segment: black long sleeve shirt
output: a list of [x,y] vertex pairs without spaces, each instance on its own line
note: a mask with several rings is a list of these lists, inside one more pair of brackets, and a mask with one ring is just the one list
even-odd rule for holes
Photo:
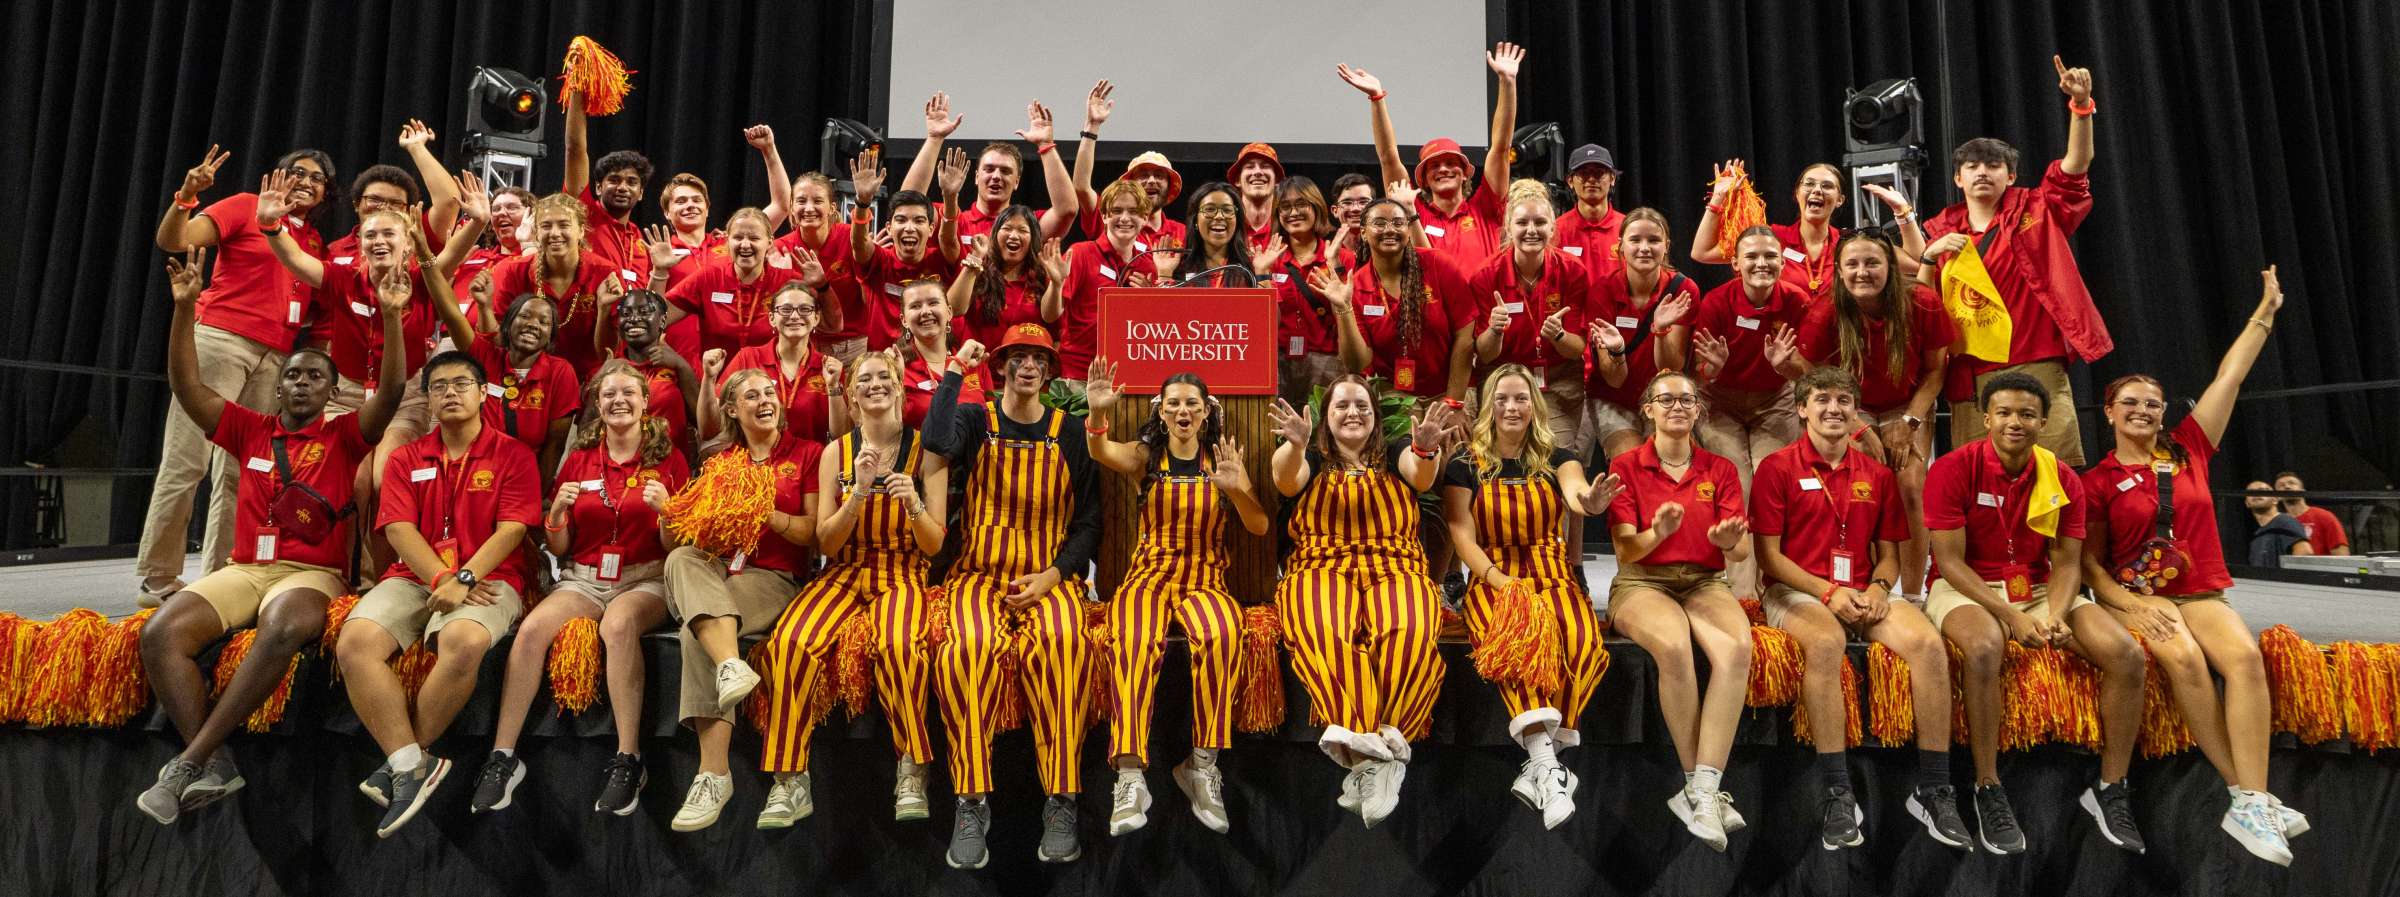
[[[1086,574],[1101,542],[1098,470],[1089,455],[1081,416],[1065,415],[1057,440],[1068,470],[1073,505],[1064,540],[1054,557],[1054,566],[1066,577]],[[926,448],[944,456],[963,481],[971,481],[977,456],[987,439],[986,410],[981,404],[960,404],[958,399],[963,377],[958,372],[945,372],[940,386],[931,401],[922,432]],[[1003,439],[1037,441],[1048,438],[1046,420],[1023,424],[1002,412],[999,416],[999,434]]]

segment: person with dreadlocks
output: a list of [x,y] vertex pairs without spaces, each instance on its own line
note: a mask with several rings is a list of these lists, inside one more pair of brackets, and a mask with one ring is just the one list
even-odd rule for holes
[[1061,291],[1067,268],[1058,241],[1037,241],[1040,221],[1031,208],[1013,204],[1002,211],[990,232],[974,236],[974,244],[960,261],[960,271],[946,292],[950,316],[965,322],[966,337],[995,346],[1012,326],[1025,323],[1037,323],[1056,333],[1064,307]]
[[1229,512],[1253,535],[1265,535],[1272,521],[1254,493],[1240,445],[1222,434],[1222,411],[1201,378],[1188,372],[1171,375],[1164,382],[1133,442],[1109,440],[1106,415],[1119,399],[1113,363],[1097,358],[1091,365],[1087,393],[1092,416],[1085,429],[1092,456],[1103,467],[1139,482],[1136,510],[1138,533],[1127,572],[1109,604],[1116,712],[1111,728],[1111,761],[1116,773],[1109,832],[1119,836],[1146,826],[1151,797],[1145,774],[1156,687],[1169,621],[1179,622],[1187,641],[1191,665],[1192,751],[1173,771],[1173,779],[1188,798],[1192,813],[1213,832],[1229,831],[1218,753],[1232,746],[1235,692],[1239,688],[1242,610],[1224,580],[1230,561],[1225,535]]
[[565,458],[544,522],[546,549],[563,563],[549,599],[537,603],[520,623],[503,675],[493,750],[481,767],[470,807],[476,814],[506,809],[527,772],[516,747],[545,671],[554,636],[571,619],[596,621],[606,667],[606,696],[616,730],[616,752],[603,765],[595,812],[630,816],[647,776],[639,758],[646,671],[640,639],[668,617],[663,573],[667,547],[660,534],[659,517],[670,496],[686,484],[691,474],[664,421],[648,415],[650,379],[624,360],[606,361],[587,389],[584,403],[594,419],[578,431],[574,451]]
[[1591,481],[1580,458],[1556,444],[1533,373],[1519,364],[1497,368],[1478,392],[1478,409],[1467,447],[1445,466],[1443,485],[1445,514],[1452,545],[1471,573],[1465,616],[1474,640],[1478,668],[1499,690],[1509,715],[1508,732],[1528,753],[1510,793],[1541,814],[1545,827],[1554,829],[1573,815],[1576,777],[1558,761],[1556,750],[1581,744],[1577,720],[1609,664],[1589,592],[1575,574],[1562,517],[1604,515],[1620,488],[1614,475]]

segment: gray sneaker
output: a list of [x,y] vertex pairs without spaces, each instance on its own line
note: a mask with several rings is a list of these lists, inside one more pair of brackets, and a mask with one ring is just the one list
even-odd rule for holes
[[980,799],[962,799],[958,801],[953,834],[944,860],[952,868],[973,870],[982,868],[990,861],[986,839],[989,825],[990,811],[987,801]]
[[1043,831],[1037,851],[1037,859],[1042,862],[1057,863],[1071,862],[1080,858],[1080,845],[1077,830],[1077,804],[1073,795],[1054,795],[1048,798],[1042,811]]
[[417,768],[407,773],[393,772],[389,806],[376,832],[379,838],[386,838],[410,821],[421,809],[450,770],[451,762],[428,754]]
[[201,766],[178,757],[170,760],[159,772],[155,783],[136,797],[137,808],[161,824],[174,824],[182,809],[182,793],[203,774]]
[[389,795],[393,786],[393,773],[388,760],[377,767],[359,786],[360,792],[380,807],[389,807]]
[[241,789],[246,783],[226,750],[218,749],[204,766],[202,776],[186,788],[182,796],[183,810],[187,812],[201,808],[230,796]]
[[513,752],[504,754],[495,749],[481,767],[471,801],[470,812],[478,814],[507,808],[513,802],[513,792],[526,776],[526,766]]

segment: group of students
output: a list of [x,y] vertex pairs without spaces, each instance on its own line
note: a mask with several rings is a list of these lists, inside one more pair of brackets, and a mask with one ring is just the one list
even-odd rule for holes
[[[1144,152],[1119,180],[1092,190],[1094,143],[1115,102],[1107,81],[1091,90],[1074,166],[1060,159],[1050,110],[1031,104],[1025,131],[1055,203],[1041,212],[1011,202],[1027,161],[1016,144],[944,148],[959,121],[940,94],[926,104],[926,142],[875,226],[883,170],[871,151],[848,172],[862,203],[844,219],[826,175],[787,177],[768,127],[748,128],[774,194],[711,232],[708,185],[687,173],[666,180],[660,228],[632,222],[654,169],[630,150],[589,159],[581,100],[568,96],[565,190],[543,198],[444,172],[415,121],[399,137],[419,173],[376,165],[353,182],[358,231],[328,245],[308,222],[331,196],[331,159],[295,150],[249,192],[198,207],[227,156],[215,150],[187,174],[158,230],[177,304],[168,371],[176,399],[147,541],[172,541],[217,447],[210,575],[185,586],[163,547],[144,550],[142,596],[165,601],[142,638],[152,688],[187,743],[136,804],[163,823],[242,786],[225,736],[261,702],[349,584],[351,514],[370,580],[335,642],[344,687],[386,761],[361,785],[390,833],[412,819],[452,766],[428,750],[467,702],[484,653],[513,630],[494,745],[476,775],[474,810],[504,811],[529,768],[515,751],[554,633],[576,617],[597,620],[618,741],[593,808],[627,816],[647,778],[639,737],[645,633],[674,620],[682,657],[677,716],[696,730],[702,761],[672,827],[708,828],[729,800],[732,717],[761,682],[771,683],[761,767],[773,776],[758,826],[784,828],[814,811],[808,746],[844,624],[863,615],[894,754],[894,818],[929,817],[927,691],[943,713],[955,816],[948,863],[986,864],[992,735],[1019,686],[1046,796],[1040,859],[1073,861],[1093,664],[1113,683],[1111,834],[1147,823],[1151,710],[1170,621],[1191,646],[1192,749],[1170,776],[1205,826],[1229,829],[1219,756],[1231,747],[1242,611],[1226,585],[1228,525],[1280,534],[1287,550],[1273,600],[1325,754],[1347,770],[1339,803],[1372,826],[1391,813],[1440,688],[1441,575],[1464,573],[1463,615],[1527,757],[1509,791],[1555,828],[1575,812],[1576,775],[1559,759],[1607,662],[1577,553],[1585,517],[1602,517],[1620,562],[1606,616],[1657,660],[1661,703],[1685,777],[1666,802],[1693,835],[1719,851],[1745,823],[1722,781],[1752,659],[1745,596],[1802,646],[1827,850],[1864,843],[1842,747],[1841,651],[1855,633],[1908,659],[1918,720],[1950,720],[1949,644],[1958,647],[1974,774],[1972,834],[1951,785],[1949,726],[1924,723],[1909,810],[1941,844],[2015,854],[2026,848],[1996,768],[2006,644],[2075,649],[2101,669],[2100,775],[2080,799],[2110,844],[2142,850],[2126,778],[2141,711],[2146,646],[2232,796],[2222,827],[2255,854],[2283,864],[2306,819],[2267,794],[2267,693],[2256,644],[2231,606],[2208,493],[2208,462],[2282,298],[2273,281],[2195,410],[2169,429],[2161,384],[2137,374],[2105,390],[2111,452],[2085,471],[2064,364],[2105,353],[2108,339],[2064,239],[2090,210],[2091,75],[2057,65],[2070,114],[2069,149],[2034,188],[2014,187],[2016,150],[1980,137],[1952,155],[1963,202],[1926,221],[1886,190],[1901,241],[1835,229],[1842,172],[1811,165],[1795,190],[1801,218],[1719,242],[1713,219],[1743,171],[1726,164],[1691,256],[1737,275],[1707,295],[1670,266],[1665,216],[1610,207],[1616,160],[1596,145],[1572,153],[1573,210],[1508,171],[1521,49],[1503,43],[1485,58],[1500,85],[1482,177],[1454,140],[1434,140],[1404,167],[1378,79],[1346,65],[1337,74],[1367,96],[1382,177],[1346,176],[1325,194],[1258,143],[1189,197],[1165,156]],[[1096,349],[1097,293],[1114,283],[1225,282],[1246,269],[1277,292],[1283,360],[1271,458],[1255,472],[1199,377],[1169,377],[1135,434],[1107,430],[1123,386]],[[1972,239],[2015,325],[2006,361],[1952,356],[1958,333],[1926,284]],[[1104,475],[1138,483],[1131,567],[1107,602],[1105,650],[1085,638]],[[213,706],[194,657],[224,633],[255,625],[258,641]],[[420,639],[438,656],[412,700],[388,661]],[[1419,400],[1405,439],[1382,437],[1381,393]],[[1956,447],[1929,464],[1934,403],[1946,398]],[[1058,380],[1089,401],[1088,419],[1044,402]],[[741,640],[765,637],[765,669],[746,661]],[[710,524],[731,505],[752,509],[736,528]]]

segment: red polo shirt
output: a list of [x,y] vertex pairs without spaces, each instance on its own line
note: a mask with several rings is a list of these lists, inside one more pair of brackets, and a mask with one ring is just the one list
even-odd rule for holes
[[597,198],[592,185],[588,183],[578,198],[585,208],[586,222],[585,243],[588,251],[601,257],[611,268],[619,271],[630,288],[637,288],[649,280],[651,264],[639,227],[629,219],[623,220],[616,219]]
[[1782,281],[1800,288],[1810,297],[1815,298],[1828,295],[1838,275],[1838,248],[1843,237],[1841,229],[1829,225],[1826,242],[1815,256],[1808,255],[1799,224],[1769,225],[1782,246],[1783,267],[1781,274]]
[[1742,515],[1744,506],[1738,471],[1730,461],[1701,449],[1695,439],[1691,445],[1692,461],[1680,483],[1664,473],[1653,440],[1645,440],[1635,451],[1623,453],[1612,459],[1608,469],[1626,485],[1609,508],[1607,518],[1610,525],[1627,524],[1639,531],[1649,529],[1655,509],[1668,502],[1680,503],[1685,512],[1679,527],[1636,563],[1655,565],[1687,563],[1715,570],[1725,569],[1723,553],[1707,539],[1707,530],[1722,520]]
[[[261,527],[286,523],[272,519],[272,511],[281,483],[275,460],[274,439],[282,437],[293,480],[311,488],[337,511],[351,503],[355,471],[374,448],[363,437],[355,414],[322,416],[299,430],[286,430],[279,415],[264,414],[228,401],[210,440],[243,466],[238,489],[236,533],[231,555],[233,563],[256,564]],[[313,543],[281,536],[276,540],[276,560],[341,570],[347,565],[349,544],[346,529],[335,527],[331,538]]]
[[1479,334],[1496,306],[1505,304],[1511,317],[1507,329],[1502,333],[1500,355],[1488,364],[1478,364],[1479,371],[1507,363],[1522,364],[1537,372],[1574,360],[1561,358],[1550,342],[1541,338],[1543,320],[1562,307],[1567,310],[1561,322],[1568,334],[1584,335],[1589,305],[1589,274],[1583,264],[1564,252],[1552,250],[1544,254],[1540,276],[1531,289],[1525,288],[1516,270],[1513,251],[1496,253],[1483,260],[1467,287],[1475,305],[1466,325]]
[[[1905,344],[1903,372],[1895,378],[1886,360],[1889,335],[1888,319],[1863,316],[1864,337],[1857,369],[1852,370],[1861,383],[1860,407],[1879,416],[1903,410],[1925,377],[1924,356],[1928,350],[1952,345],[1958,338],[1957,328],[1934,291],[1920,285],[1911,288],[1910,331]],[[1829,365],[1839,362],[1840,341],[1837,309],[1832,301],[1810,302],[1799,328],[1800,351],[1812,364]]]
[[[2048,539],[2031,529],[2025,518],[2036,478],[2031,461],[2013,477],[2007,474],[1989,439],[1976,441],[1939,457],[1929,470],[1923,496],[1925,524],[1929,530],[1964,530],[1968,565],[1986,582],[2000,582],[2012,560],[2027,566],[2029,582],[2040,584],[2049,574]],[[2082,479],[2062,461],[2057,463],[2058,477],[2070,503],[2061,511],[2058,532],[2060,538],[2084,538],[2085,492]]]
[[[2074,356],[2088,362],[2105,356],[2114,345],[2089,293],[2067,240],[2092,210],[2089,174],[2070,175],[2054,160],[2036,188],[2011,187],[2005,190],[1992,223],[2007,226],[1981,254],[2013,323],[2010,356],[2005,365],[1961,356],[1950,365],[1945,397],[1955,402],[1974,398],[1974,377],[2000,367]],[[1980,240],[1987,233],[1973,230],[1968,206],[1960,202],[1923,223],[1928,243],[1955,231]]]
[[[300,337],[313,291],[284,268],[256,224],[257,195],[253,193],[238,193],[214,202],[197,213],[214,223],[218,236],[213,276],[196,303],[197,323],[234,333],[279,352],[291,350]],[[286,216],[281,224],[303,250],[320,259],[324,258],[324,240],[304,218]]]
[[1726,282],[1704,295],[1695,307],[1690,325],[1692,332],[1707,330],[1727,342],[1728,360],[1711,385],[1716,388],[1760,392],[1779,391],[1787,380],[1766,359],[1764,348],[1768,337],[1781,325],[1799,329],[1811,301],[1802,289],[1785,281],[1777,281],[1764,308],[1753,305],[1746,294],[1741,279]]
[[[1188,246],[1186,224],[1161,214],[1154,214],[1155,221],[1143,224],[1134,242],[1137,252],[1168,246]],[[1095,241],[1104,240],[1106,235],[1100,217],[1097,199],[1096,195],[1088,197],[1089,201],[1077,214],[1077,228],[1086,239]],[[962,229],[962,241],[966,232]]]
[[[464,458],[447,460],[439,428],[394,452],[383,470],[377,528],[401,522],[412,523],[423,537],[438,550],[445,539],[457,539],[455,563],[463,564],[474,556],[503,522],[521,522],[533,533],[541,528],[540,480],[532,452],[494,427],[483,427]],[[522,593],[525,589],[524,552],[511,550],[485,578],[506,583]],[[429,586],[404,562],[395,561],[382,578],[404,578]]]
[[[1265,282],[1275,293],[1279,314],[1278,333],[1284,344],[1275,348],[1286,358],[1309,353],[1330,354],[1338,352],[1338,332],[1331,318],[1331,310],[1307,283],[1314,272],[1327,266],[1330,243],[1320,241],[1315,259],[1305,265],[1295,262],[1289,248],[1278,257]],[[1342,271],[1356,268],[1355,259],[1344,249],[1331,258]]]
[[1554,242],[1561,251],[1583,262],[1596,279],[1621,270],[1622,261],[1620,241],[1625,214],[1610,206],[1598,221],[1587,220],[1578,208],[1567,211],[1556,219],[1556,236]]
[[[1650,331],[1648,324],[1658,303],[1676,294],[1691,296],[1696,307],[1698,292],[1696,284],[1689,278],[1663,269],[1652,291],[1638,306],[1634,302],[1626,269],[1620,265],[1614,271],[1594,278],[1588,297],[1587,309],[1591,317],[1613,323],[1630,346],[1624,360],[1629,370],[1623,384],[1610,388],[1594,364],[1587,376],[1587,394],[1633,412],[1639,407],[1642,390],[1659,371],[1656,354],[1662,334]],[[1588,353],[1602,351],[1596,347],[1587,347]]]
[[2348,547],[2348,543],[2345,530],[2336,516],[2320,507],[2313,506],[2294,517],[2302,526],[2313,549],[2319,554],[2330,554],[2333,550]]
[[873,254],[858,265],[857,279],[860,283],[861,301],[866,306],[864,327],[870,349],[885,348],[898,341],[903,331],[899,323],[906,283],[924,277],[938,278],[946,287],[955,275],[955,266],[941,255],[930,237],[925,255],[915,263],[903,261],[893,248],[874,246]]
[[746,347],[770,343],[776,338],[770,312],[774,296],[785,284],[803,277],[798,267],[780,268],[764,263],[753,281],[743,283],[729,258],[709,261],[667,293],[667,301],[699,320],[699,339],[702,350],[721,349],[730,355]]
[[[319,319],[328,323],[331,332],[329,350],[339,374],[366,386],[370,393],[377,382],[384,350],[383,323],[374,286],[363,264],[356,262],[345,263],[337,260],[324,265],[324,279],[317,293]],[[429,356],[434,337],[436,313],[416,262],[407,262],[413,287],[407,312],[401,317],[405,372],[413,376]]]
[[[554,296],[546,284],[536,282],[533,268],[538,256],[529,255],[510,258],[498,264],[494,274],[493,299],[495,315],[504,316],[517,297],[524,294],[537,293],[550,299],[557,308],[551,352],[566,360],[580,379],[589,377],[603,360],[595,345],[594,335],[598,314],[598,289],[607,278],[622,276],[605,258],[588,251],[580,257],[568,293]],[[638,288],[638,284],[627,284],[628,289]]]
[[603,551],[618,550],[623,566],[662,561],[667,553],[658,536],[658,514],[641,499],[647,480],[663,481],[670,492],[682,489],[691,476],[680,452],[672,452],[658,465],[643,466],[638,457],[622,465],[610,460],[605,441],[567,454],[560,467],[559,482],[577,481],[582,489],[570,510],[570,559],[575,563],[599,567]]
[[547,443],[552,423],[574,415],[581,408],[581,383],[568,363],[548,351],[536,356],[531,366],[521,372],[510,365],[506,352],[491,339],[478,339],[468,352],[487,370],[486,396],[480,413],[487,427],[502,431],[538,455]]
[[1062,287],[1063,312],[1057,329],[1060,334],[1061,378],[1085,379],[1088,365],[1096,352],[1098,292],[1103,288],[1116,285],[1120,274],[1142,273],[1156,275],[1152,257],[1138,255],[1129,266],[1111,252],[1105,239],[1074,244],[1064,254],[1070,270]]
[[[819,460],[825,444],[816,440],[788,433],[780,440],[766,463],[773,465],[775,480],[775,509],[789,515],[808,514],[809,496],[817,492]],[[746,565],[797,576],[814,553],[809,549],[789,542],[762,523],[758,540],[758,549],[746,558]],[[748,458],[748,448],[737,441],[728,451],[739,453],[739,457]]]
[[[954,319],[952,329],[980,342],[987,347],[996,347],[1009,329],[1024,323],[1034,323],[1052,331],[1053,340],[1057,338],[1056,323],[1042,319],[1040,304],[1042,290],[1033,288],[1030,278],[1021,276],[1015,280],[1003,281],[1002,302],[997,321],[986,321],[980,295],[970,296],[967,310]],[[995,275],[987,269],[978,279],[979,287],[983,278]],[[1037,266],[1039,260],[1027,260],[1026,268]]]
[[1760,460],[1752,480],[1750,497],[1751,531],[1760,536],[1781,536],[1781,553],[1811,575],[1833,582],[1832,553],[1839,548],[1852,556],[1848,578],[1838,584],[1861,590],[1869,584],[1875,562],[1874,542],[1905,542],[1909,533],[1893,471],[1854,448],[1845,451],[1839,465],[1827,465],[1807,435]]
[[[2209,465],[2217,449],[2198,422],[2187,415],[2167,437],[2183,449],[2184,458],[2173,475],[2173,544],[2190,558],[2190,567],[2158,589],[2161,595],[2186,595],[2229,588],[2233,581],[2225,564],[2209,488]],[[2158,499],[2155,472],[2150,464],[2125,465],[2112,449],[2083,474],[2084,490],[2093,503],[2089,513],[2101,514],[2108,527],[2108,542],[2104,556],[2110,571],[2133,560],[2154,533]]]
[[661,418],[668,426],[670,442],[679,447],[689,444],[691,421],[686,401],[672,369],[664,365],[651,365],[628,357],[628,362],[647,378],[649,394],[647,409],[650,415]]
[[[823,370],[827,356],[812,348],[796,376],[787,376],[775,352],[774,343],[748,347],[735,354],[720,374],[719,387],[735,372],[752,369],[766,370],[773,378],[784,413],[787,431],[816,441],[824,441],[829,429],[829,397],[834,386],[826,383]],[[734,429],[733,422],[724,422],[727,429]]]
[[1430,194],[1421,195],[1416,202],[1421,225],[1434,249],[1450,256],[1452,261],[1465,269],[1474,270],[1497,252],[1501,244],[1507,211],[1505,191],[1490,189],[1489,185],[1476,182],[1471,194],[1461,202],[1454,214],[1444,214],[1433,206]]
[[[988,233],[994,228],[1000,213],[1006,209],[1006,205],[989,212],[983,210],[979,201],[972,201],[956,212],[956,234],[963,252],[972,249],[975,236]],[[1046,209],[1034,209],[1037,222],[1046,214]],[[1043,236],[1037,230],[1034,244],[1038,246]],[[933,220],[937,234],[940,218],[936,216]],[[942,204],[936,203],[937,214],[945,208]],[[939,246],[934,246],[929,251],[939,254]]]
[[[826,278],[825,286],[818,292],[820,309],[816,327],[812,331],[812,342],[820,349],[864,335],[867,315],[862,297],[859,273],[853,255],[847,221],[829,224],[827,235],[821,245],[807,240],[800,231],[795,230],[777,239],[774,247],[789,254],[797,247],[805,247],[816,255]],[[839,328],[830,325],[833,309],[838,309],[841,320]]]
[[[667,287],[670,292],[709,263],[727,257],[726,239],[723,231],[708,231],[697,244],[685,241],[680,234],[669,237],[678,262],[669,270]],[[667,327],[663,337],[670,349],[685,357],[687,362],[697,366],[704,350],[701,337],[702,319],[688,316]]]
[[[481,322],[476,321],[473,305],[472,285],[476,278],[488,271],[495,271],[502,262],[522,254],[521,250],[503,247],[479,246],[469,253],[452,277],[452,289],[469,321],[480,328]],[[504,300],[495,289],[493,294],[494,316],[505,312]]]
[[[912,357],[907,361],[904,373],[904,423],[911,428],[921,428],[929,411],[933,396],[939,389],[944,369],[935,365],[946,364],[946,359],[937,359],[933,365],[922,358]],[[989,381],[987,368],[980,366],[965,373],[957,401],[958,405],[983,404],[986,400],[985,386]]]
[[[1361,332],[1374,357],[1371,375],[1389,379],[1401,391],[1421,397],[1441,396],[1447,391],[1452,350],[1459,329],[1469,324],[1452,316],[1452,309],[1472,304],[1464,276],[1442,254],[1431,252],[1417,253],[1423,271],[1424,289],[1420,310],[1419,336],[1413,348],[1402,346],[1402,309],[1399,297],[1385,294],[1373,264],[1359,264],[1351,273],[1352,305]],[[1402,386],[1396,373],[1403,358],[1412,368],[1413,383]]]

